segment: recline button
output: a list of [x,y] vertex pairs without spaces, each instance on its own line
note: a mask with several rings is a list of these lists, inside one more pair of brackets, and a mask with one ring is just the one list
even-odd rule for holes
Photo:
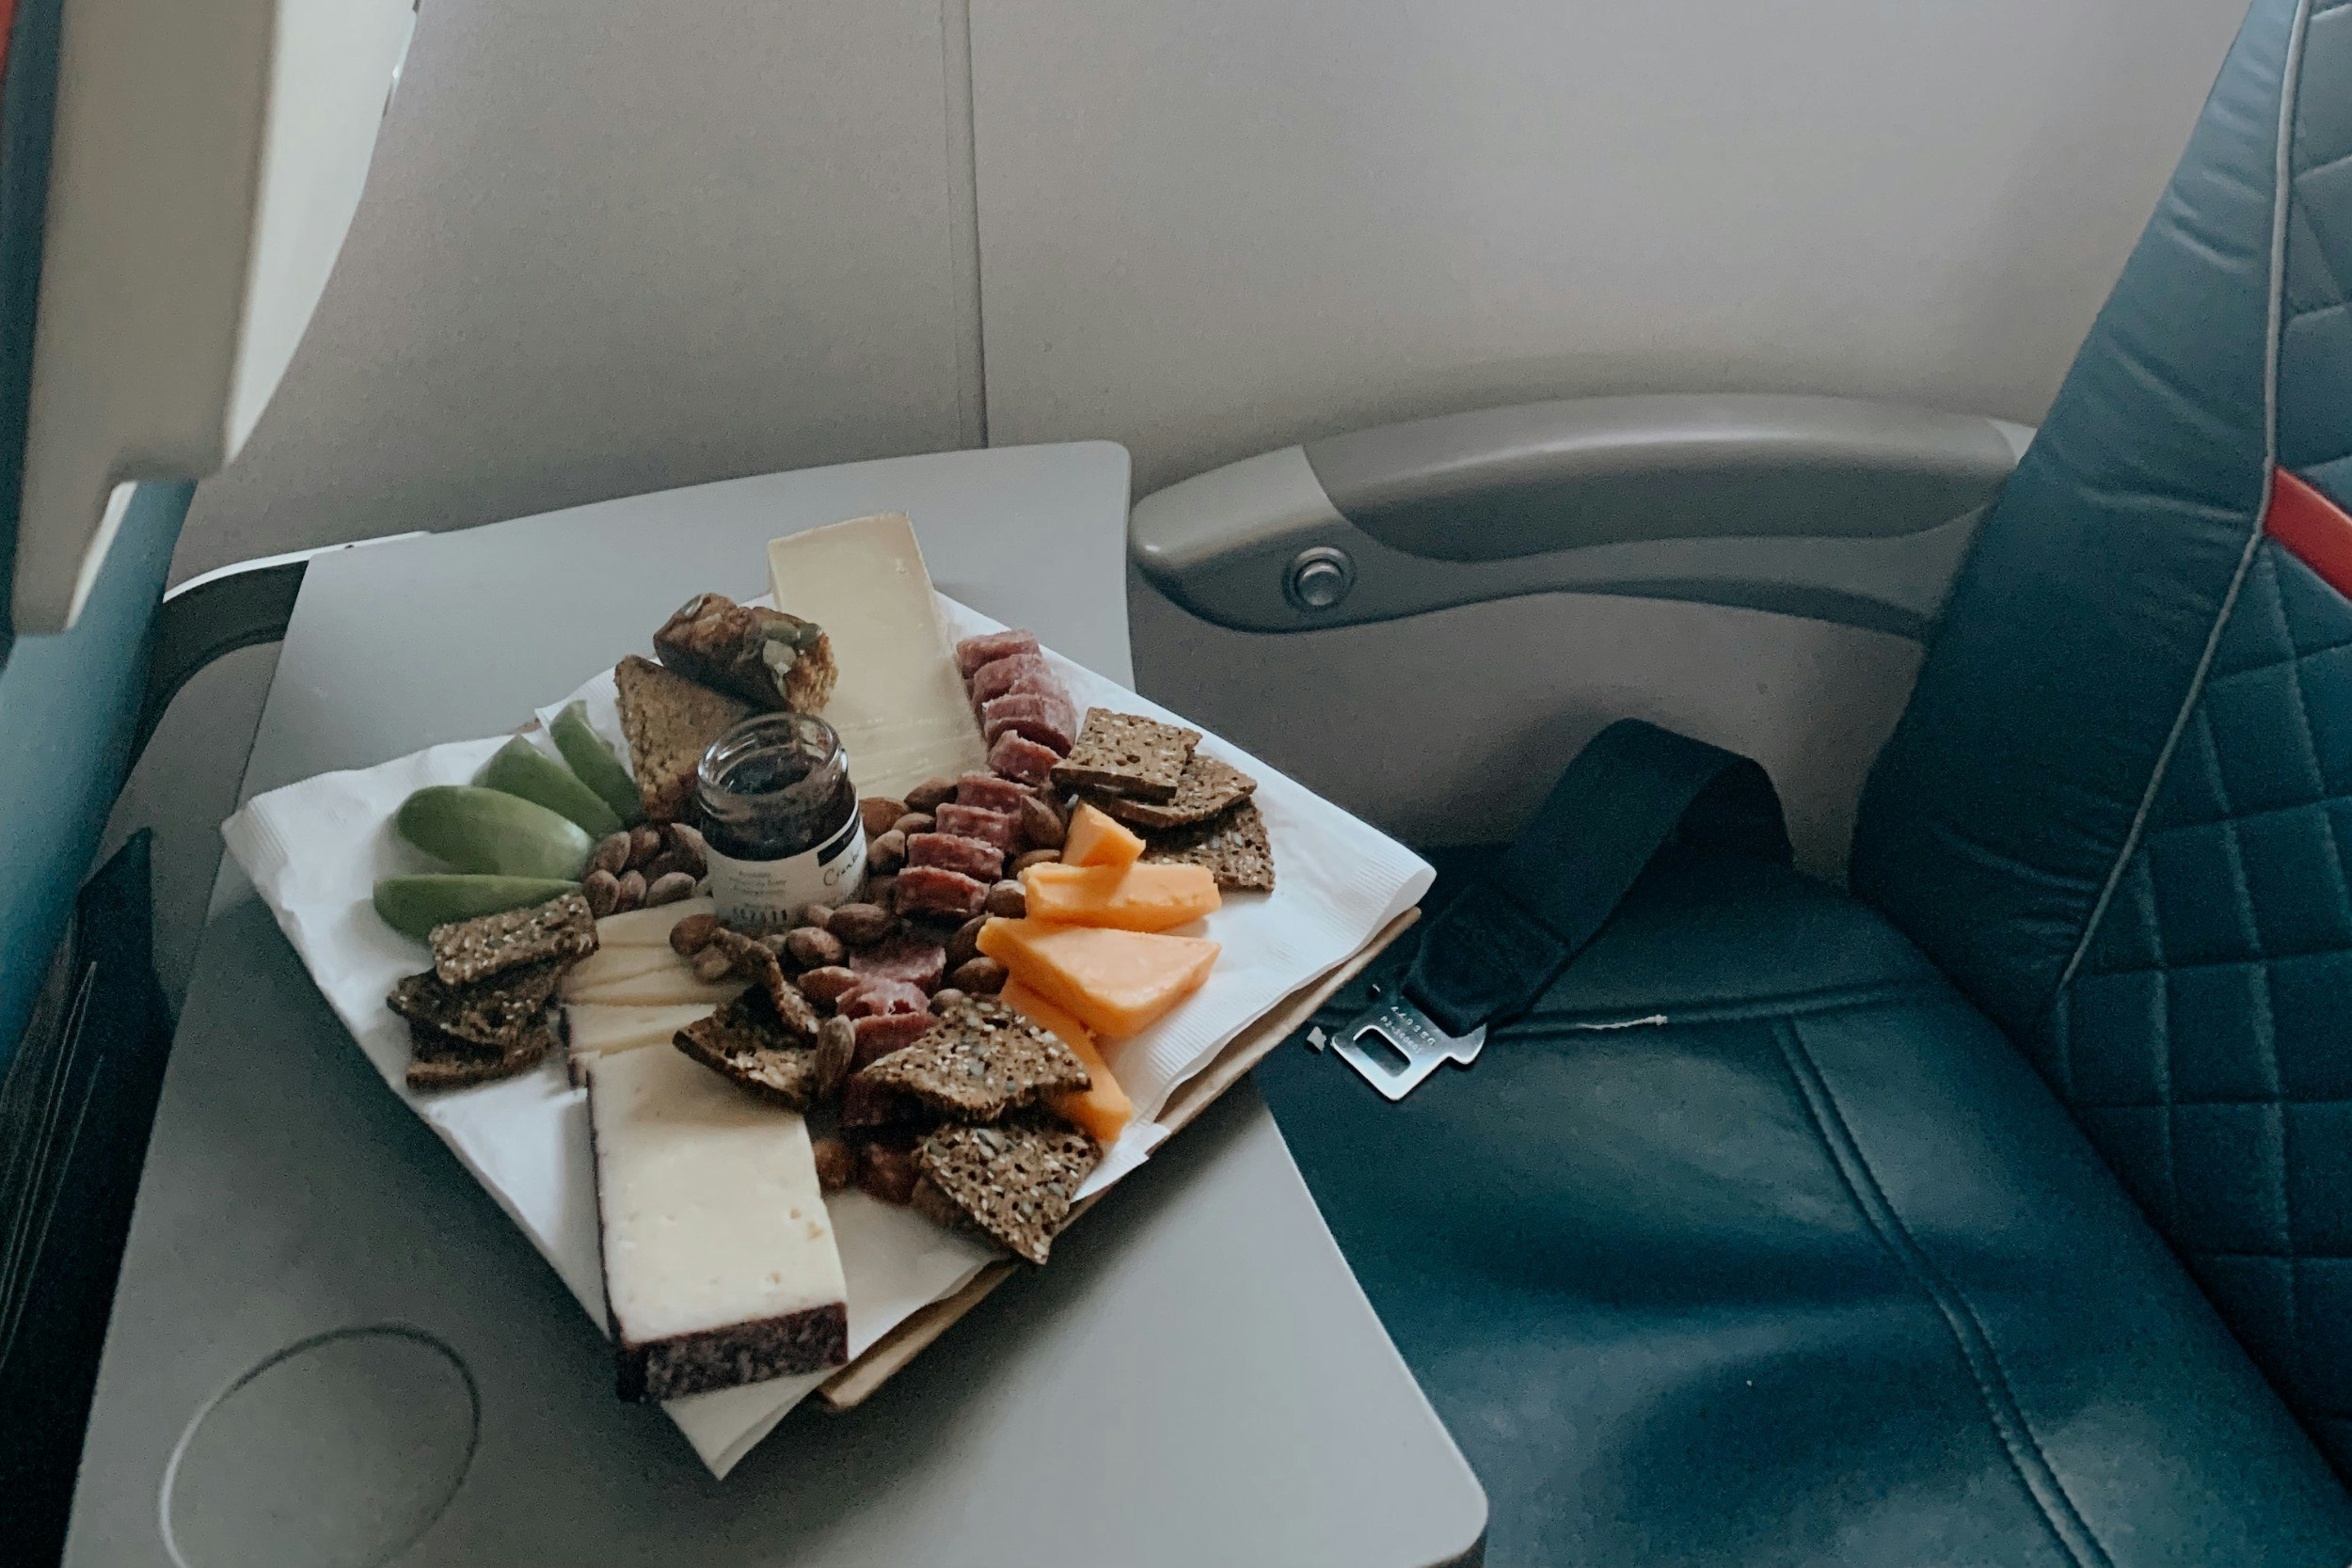
[[1338,605],[1351,590],[1356,577],[1353,560],[1343,551],[1327,546],[1303,550],[1293,562],[1285,580],[1285,595],[1295,608],[1310,611],[1328,610]]

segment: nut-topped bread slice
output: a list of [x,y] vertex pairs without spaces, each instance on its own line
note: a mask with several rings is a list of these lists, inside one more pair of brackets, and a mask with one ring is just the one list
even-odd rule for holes
[[974,997],[949,1006],[916,1041],[872,1063],[858,1076],[878,1087],[903,1092],[946,1116],[968,1121],[991,1121],[1052,1095],[1087,1090],[1092,1081],[1083,1062],[1058,1038],[994,998]]
[[656,632],[652,641],[662,664],[702,684],[742,699],[762,709],[818,713],[822,709],[838,677],[830,639],[818,624],[776,610],[739,605],[718,594],[702,594],[690,600]]
[[1186,764],[1200,737],[1199,732],[1139,716],[1089,706],[1079,733],[1063,760],[1050,769],[1053,782],[1065,789],[1116,795],[1145,800],[1167,801],[1173,798]]
[[737,698],[707,688],[660,664],[632,654],[623,658],[614,670],[620,717],[644,809],[656,821],[676,821],[688,815],[694,796],[696,768],[709,746],[752,711],[749,705]]

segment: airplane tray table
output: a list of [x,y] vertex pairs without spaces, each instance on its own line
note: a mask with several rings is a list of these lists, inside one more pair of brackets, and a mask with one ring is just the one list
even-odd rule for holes
[[[612,1399],[608,1347],[552,1273],[352,1045],[248,885],[225,865],[162,1096],[92,1412],[66,1559],[72,1564],[335,1568],[363,1564],[1031,1564],[1333,1562],[1413,1568],[1476,1556],[1485,1496],[1365,1303],[1255,1092],[1242,1085],[1068,1233],[1050,1270],[1018,1277],[865,1405],[842,1416],[799,1409],[723,1481],[714,1481],[660,1411]],[[612,624],[650,627],[691,592],[756,582],[767,538],[866,511],[908,511],[943,590],[1126,682],[1124,451],[1093,444],[910,458],[722,483],[323,557],[312,565],[289,631],[242,794],[505,726],[609,654]]]

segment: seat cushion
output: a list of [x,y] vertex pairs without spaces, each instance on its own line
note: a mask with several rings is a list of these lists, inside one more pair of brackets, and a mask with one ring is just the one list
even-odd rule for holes
[[[2352,1500],[2038,1076],[1890,925],[1836,891],[1783,868],[1669,852],[1531,1016],[1497,1034],[1473,1069],[1445,1071],[1393,1107],[1335,1060],[1288,1047],[1259,1069],[1261,1085],[1364,1289],[1486,1483],[1494,1506],[1488,1560],[1518,1563],[2340,1564],[2352,1558]],[[1477,869],[1474,855],[1448,863],[1433,905]]]

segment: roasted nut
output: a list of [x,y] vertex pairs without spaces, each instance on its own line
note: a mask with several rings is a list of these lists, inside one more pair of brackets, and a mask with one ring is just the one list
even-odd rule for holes
[[582,880],[581,890],[594,916],[600,918],[617,911],[620,895],[620,881],[611,870],[597,869],[589,872]]
[[854,1150],[844,1141],[836,1137],[821,1137],[811,1141],[811,1150],[822,1192],[833,1193],[846,1188],[855,1177],[858,1163]]
[[693,896],[697,879],[685,871],[671,871],[654,878],[648,882],[642,906],[651,908],[686,900]]
[[737,956],[723,943],[713,942],[695,954],[692,962],[692,971],[697,979],[706,983],[717,983],[729,977],[735,971]]
[[709,944],[722,928],[719,917],[713,913],[705,912],[682,917],[672,927],[669,940],[674,951],[683,956],[691,956]]
[[857,1177],[857,1186],[879,1200],[896,1206],[904,1206],[909,1202],[920,1173],[912,1150],[894,1148],[881,1143],[868,1143],[863,1147]]
[[632,869],[622,874],[618,880],[618,895],[614,912],[623,912],[643,907],[647,886],[646,880],[642,873]]
[[869,876],[865,891],[863,901],[890,911],[895,911],[897,877],[893,875]]
[[905,811],[925,814],[934,813],[940,805],[953,801],[959,786],[955,778],[936,777],[923,783],[908,792],[904,803]]
[[969,1000],[967,993],[954,988],[943,986],[940,990],[933,993],[930,1000],[930,1009],[934,1015],[943,1014],[951,1006]]
[[1059,863],[1061,852],[1058,848],[1040,848],[1025,852],[1014,860],[1009,869],[1015,877],[1035,865]]
[[660,831],[652,824],[642,824],[630,831],[630,838],[628,864],[631,867],[642,867],[661,852],[663,847]]
[[974,995],[993,995],[1002,990],[1009,977],[1006,966],[994,958],[980,956],[969,959],[954,968],[946,977],[954,988]]
[[700,831],[688,824],[680,822],[671,822],[660,825],[665,852],[686,855],[700,860],[707,860],[707,842]]
[[896,923],[889,911],[876,903],[861,902],[841,905],[833,911],[825,929],[850,946],[871,945],[888,935]]
[[867,863],[871,874],[884,876],[896,873],[905,863],[907,852],[906,835],[894,829],[881,833],[870,841],[867,847]]
[[820,1006],[832,1006],[845,993],[859,983],[861,976],[849,968],[835,965],[809,969],[797,977],[796,984],[803,992]]
[[977,956],[977,939],[988,917],[983,915],[972,918],[958,928],[946,943],[946,964],[951,970]]
[[797,915],[798,925],[819,929],[828,929],[834,907],[820,903],[812,903],[803,907]]
[[797,964],[809,969],[841,965],[847,958],[843,942],[829,931],[802,927],[787,933],[784,940],[784,953]]
[[1019,880],[1006,879],[997,882],[991,887],[985,898],[984,909],[988,915],[1022,919],[1026,913],[1025,889]]
[[888,831],[906,811],[905,801],[887,797],[870,797],[860,800],[858,807],[864,828],[869,839]]
[[815,1044],[814,1067],[817,1095],[820,1098],[830,1097],[847,1078],[853,1062],[856,1041],[854,1023],[850,1020],[836,1017],[828,1019],[819,1026]]
[[1033,847],[1049,847],[1058,850],[1065,841],[1067,829],[1061,815],[1046,800],[1034,795],[1022,800],[1018,816],[1023,841]]
[[918,832],[930,832],[936,830],[936,818],[931,813],[909,813],[897,820],[892,826],[894,831],[909,836]]
[[624,831],[607,836],[598,842],[593,850],[589,864],[591,871],[602,871],[616,878],[627,868],[631,841],[630,833]]

